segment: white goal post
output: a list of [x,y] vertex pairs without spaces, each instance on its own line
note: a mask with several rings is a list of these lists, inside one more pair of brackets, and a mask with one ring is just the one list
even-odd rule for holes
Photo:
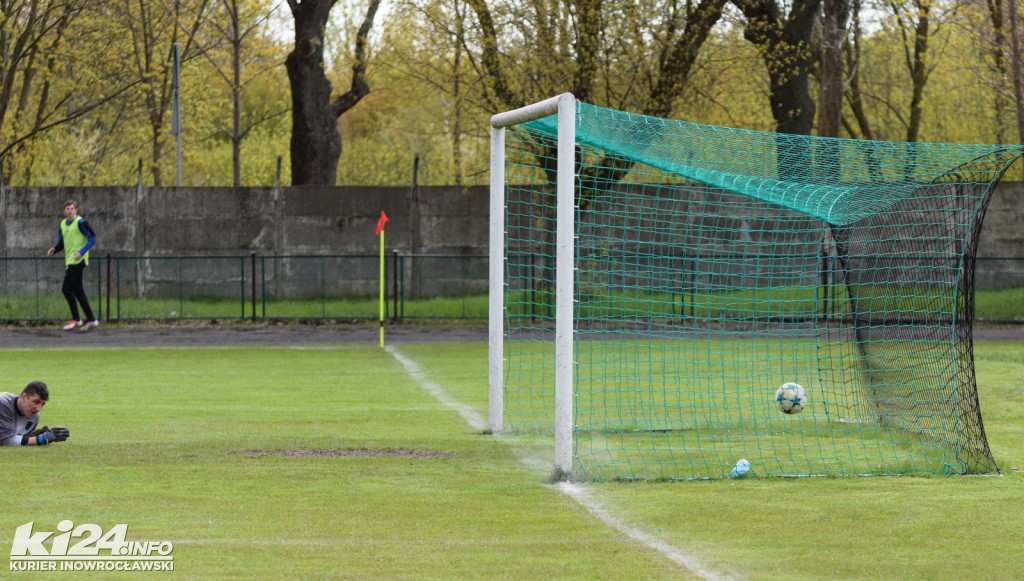
[[489,258],[489,428],[494,434],[504,431],[504,384],[504,308],[505,228],[504,217],[506,197],[505,172],[505,131],[507,127],[556,114],[558,115],[556,233],[555,423],[554,469],[564,475],[571,475],[573,466],[572,436],[574,367],[573,340],[573,326],[575,206],[575,133],[576,99],[571,93],[563,94],[525,107],[494,115],[491,120]]

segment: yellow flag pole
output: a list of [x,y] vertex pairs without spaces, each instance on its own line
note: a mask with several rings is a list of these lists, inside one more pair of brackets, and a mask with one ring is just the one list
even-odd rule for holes
[[384,237],[384,229],[380,230],[380,257],[379,280],[379,304],[380,346],[384,348],[384,330],[385,308],[385,260]]

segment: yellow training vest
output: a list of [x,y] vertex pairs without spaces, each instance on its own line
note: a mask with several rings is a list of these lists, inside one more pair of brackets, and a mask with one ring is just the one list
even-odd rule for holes
[[71,265],[83,262],[88,266],[88,260],[89,254],[87,251],[80,260],[74,260],[75,253],[81,250],[88,243],[88,239],[81,231],[78,224],[82,219],[81,215],[76,217],[69,226],[66,219],[60,219],[60,226],[64,247],[66,265]]

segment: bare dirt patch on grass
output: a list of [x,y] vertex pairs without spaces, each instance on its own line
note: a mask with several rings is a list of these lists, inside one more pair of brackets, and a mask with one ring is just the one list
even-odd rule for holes
[[441,459],[450,458],[455,455],[450,452],[401,448],[385,448],[381,449],[369,448],[356,448],[354,449],[326,450],[318,449],[246,450],[244,454],[255,457],[270,456],[279,456],[293,458],[325,457],[330,458],[400,458]]

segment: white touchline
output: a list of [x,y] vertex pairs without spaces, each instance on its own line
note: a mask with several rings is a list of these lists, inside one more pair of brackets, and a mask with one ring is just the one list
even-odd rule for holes
[[[726,580],[732,578],[705,568],[697,559],[684,554],[668,543],[638,528],[623,522],[616,518],[602,505],[591,497],[590,492],[578,484],[566,482],[556,484],[557,489],[571,498],[608,526],[620,532],[635,541],[666,556],[674,563],[703,579],[712,580]],[[476,430],[484,430],[487,425],[484,417],[471,407],[457,401],[440,386],[429,379],[425,371],[393,345],[388,345],[384,349],[397,360],[414,380],[438,401],[461,415],[470,427]],[[525,457],[517,451],[517,457],[530,468],[537,469],[539,464],[536,459]],[[543,463],[543,468],[550,468],[549,464]]]

